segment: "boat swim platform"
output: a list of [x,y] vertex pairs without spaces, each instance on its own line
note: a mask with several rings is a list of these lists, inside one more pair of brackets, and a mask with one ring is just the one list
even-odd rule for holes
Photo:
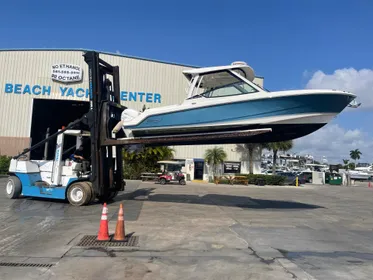
[[263,128],[261,129],[242,130],[236,131],[215,132],[207,133],[197,133],[177,135],[165,135],[145,137],[134,138],[103,139],[102,144],[100,145],[107,146],[134,145],[134,144],[155,145],[170,145],[170,143],[177,146],[177,143],[194,142],[207,142],[210,140],[212,141],[218,139],[229,141],[231,139],[242,139],[252,137],[260,134],[272,132],[272,128]]

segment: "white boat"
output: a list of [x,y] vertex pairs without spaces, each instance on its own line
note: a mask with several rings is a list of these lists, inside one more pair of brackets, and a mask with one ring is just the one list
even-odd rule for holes
[[[142,112],[130,109],[125,109],[122,114],[122,121],[117,124],[113,130],[115,134],[122,127],[127,138],[160,137],[168,135],[183,135],[213,133],[234,133],[240,131],[267,129],[268,133],[262,133],[250,136],[250,141],[258,143],[291,140],[307,135],[321,128],[348,106],[355,106],[352,102],[357,97],[352,93],[344,91],[327,89],[297,90],[270,92],[262,88],[254,83],[254,70],[244,62],[237,62],[227,66],[211,67],[186,70],[183,73],[190,83],[186,99],[180,104],[148,109]],[[232,135],[223,143],[242,143],[249,139],[242,138],[236,139]],[[214,140],[209,138],[205,144],[213,144]],[[222,143],[223,139],[218,139],[216,143]],[[199,143],[204,144],[203,139]]]
[[348,171],[351,179],[358,180],[367,180],[371,178],[373,178],[373,165],[369,164],[357,164],[356,168],[354,170],[350,170]]

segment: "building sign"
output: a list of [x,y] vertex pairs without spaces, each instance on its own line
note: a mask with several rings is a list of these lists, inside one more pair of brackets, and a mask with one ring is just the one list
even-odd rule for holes
[[79,66],[78,65],[63,63],[59,63],[61,64],[56,64],[52,65],[52,71],[51,76],[52,80],[64,83],[69,83],[80,82],[83,78],[83,69]]
[[224,169],[224,173],[241,173],[241,163],[239,162],[225,162],[223,163]]
[[[38,96],[40,95],[47,96],[51,96],[51,86],[39,85],[35,85],[12,83],[6,83],[4,90],[5,94],[26,95]],[[157,93],[136,91],[120,91],[120,97],[121,101],[137,102],[144,103],[161,103],[161,94]],[[89,89],[59,86],[57,94],[62,97],[81,98],[89,98],[90,94]]]

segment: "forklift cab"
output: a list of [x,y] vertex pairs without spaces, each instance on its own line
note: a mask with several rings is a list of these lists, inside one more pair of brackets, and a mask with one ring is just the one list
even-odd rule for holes
[[[87,174],[91,171],[90,152],[90,132],[81,130],[67,130],[63,133],[64,137],[64,140],[71,140],[67,138],[75,138],[75,145],[68,147],[64,146],[63,150],[62,159],[64,162],[63,166],[73,171],[78,173],[77,175],[83,174]],[[84,160],[81,160],[74,157],[74,153],[81,145],[84,148],[82,152]]]

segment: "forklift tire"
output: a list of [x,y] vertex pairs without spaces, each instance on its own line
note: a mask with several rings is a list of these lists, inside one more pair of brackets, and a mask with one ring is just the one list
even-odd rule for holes
[[165,185],[166,183],[166,179],[162,178],[159,180],[159,181],[161,185]]
[[94,203],[97,197],[94,191],[93,190],[92,188],[92,194],[91,199],[89,203]]
[[6,185],[6,193],[7,197],[11,199],[15,199],[19,197],[21,194],[22,190],[22,186],[21,182],[18,177],[14,176],[10,176]]
[[185,179],[181,179],[179,182],[180,185],[186,185],[186,183]]
[[71,205],[76,206],[82,206],[87,204],[90,202],[92,195],[92,188],[85,182],[78,182],[71,184],[67,192],[67,198]]
[[92,183],[88,181],[84,181],[83,184],[84,182],[86,186],[90,189],[91,197],[90,202],[89,200],[87,204],[95,202],[96,196],[92,187]]

